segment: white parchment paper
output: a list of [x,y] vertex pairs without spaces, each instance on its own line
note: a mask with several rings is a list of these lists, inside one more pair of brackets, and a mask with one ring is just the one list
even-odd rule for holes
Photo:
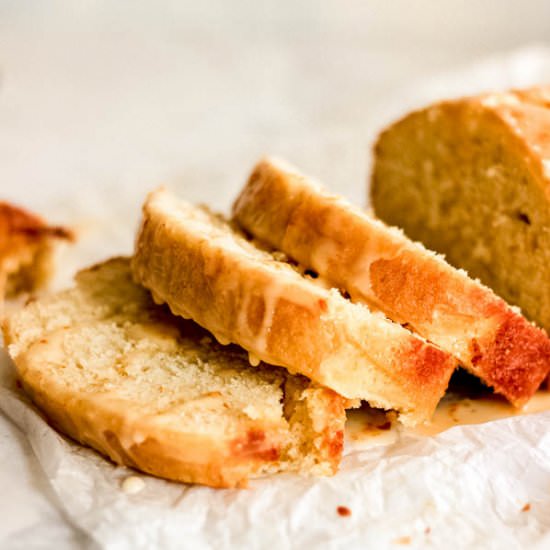
[[[332,478],[312,479],[289,475],[281,475],[253,482],[249,490],[216,490],[167,482],[112,465],[93,451],[78,446],[54,432],[16,387],[11,361],[4,355],[0,360],[0,408],[27,437],[63,515],[90,548],[218,548],[237,547],[260,548],[288,547],[305,548],[550,548],[550,412],[512,418],[479,425],[456,427],[434,437],[400,436],[396,442],[360,450],[349,442],[340,472]],[[547,49],[534,48],[502,56],[402,91],[379,108],[381,123],[428,100],[486,89],[526,85],[542,81],[550,82],[550,55]],[[134,198],[126,204],[106,187],[87,192],[91,198],[78,204],[101,205],[101,230],[85,233],[79,247],[66,254],[59,278],[66,282],[76,267],[111,253],[128,251],[137,214],[134,207],[146,185],[133,189],[130,184],[119,189],[120,197],[132,191]],[[26,541],[33,540],[33,547],[49,547],[55,533],[20,532],[11,547],[26,548]],[[144,489],[132,495],[122,490],[120,483],[130,475],[144,479]],[[342,516],[336,512],[339,506],[347,507],[352,515]],[[77,194],[71,190],[66,200]]]

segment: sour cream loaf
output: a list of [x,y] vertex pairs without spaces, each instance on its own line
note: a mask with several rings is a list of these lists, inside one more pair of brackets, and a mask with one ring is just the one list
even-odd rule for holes
[[[353,301],[364,303],[382,312],[396,322],[408,325],[411,329],[456,357],[466,368],[517,406],[524,404],[538,388],[550,369],[550,342],[545,333],[535,327],[488,288],[471,278],[463,271],[451,267],[443,258],[407,238],[400,230],[388,226],[326,190],[285,163],[267,159],[258,164],[234,206],[234,218],[244,229],[259,239],[282,250],[295,260],[318,273],[332,285],[346,290]],[[409,212],[422,208],[418,203],[404,200],[400,208]],[[389,196],[397,196],[401,191],[396,178]],[[400,222],[399,212],[395,209],[390,221]],[[395,163],[399,162],[399,147],[394,148]]]
[[152,193],[144,204],[142,225],[138,235],[132,266],[135,280],[150,290],[155,301],[168,304],[173,313],[193,320],[213,333],[220,342],[239,344],[248,351],[253,365],[260,360],[287,368],[290,372],[302,374],[350,399],[365,399],[371,406],[399,411],[402,422],[412,424],[428,420],[445,391],[456,362],[451,356],[363,305],[351,303],[336,290],[328,288],[281,259],[281,254],[273,254],[254,245],[233,225],[204,208],[193,206],[161,189]]

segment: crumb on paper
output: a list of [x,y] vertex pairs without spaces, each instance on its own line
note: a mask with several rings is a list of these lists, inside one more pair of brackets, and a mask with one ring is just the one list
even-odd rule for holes
[[530,503],[526,503],[521,509],[522,512],[527,512],[531,509],[531,505]]
[[398,538],[393,541],[394,544],[405,545],[411,544],[411,537],[409,536],[403,536]]
[[430,534],[431,530],[432,529],[428,526],[424,529],[424,533],[427,535]]
[[121,487],[124,492],[128,494],[135,494],[141,491],[145,487],[145,483],[142,478],[135,476],[129,476],[122,481]]
[[338,506],[337,508],[337,512],[340,516],[345,517],[347,517],[351,515],[351,511],[348,507],[344,506]]

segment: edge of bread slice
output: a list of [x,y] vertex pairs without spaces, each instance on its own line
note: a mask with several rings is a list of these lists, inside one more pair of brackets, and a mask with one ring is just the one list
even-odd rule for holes
[[12,297],[22,292],[31,291],[43,285],[50,277],[52,270],[52,261],[53,245],[55,240],[72,240],[72,235],[67,229],[57,226],[49,226],[38,216],[9,203],[0,201],[0,302],[4,296]]
[[377,215],[389,223],[398,223],[410,237],[421,240],[432,249],[445,254],[451,264],[466,269],[505,299],[521,308],[525,316],[550,332],[550,180],[550,85],[533,88],[493,93],[438,102],[408,114],[385,129],[379,136],[374,148],[371,199]]
[[249,365],[245,352],[234,346],[221,346],[205,331],[193,323],[173,316],[163,307],[155,305],[147,291],[132,281],[128,259],[116,258],[81,272],[76,276],[76,287],[35,301],[7,319],[3,325],[5,339],[25,390],[54,426],[77,441],[95,448],[115,462],[164,478],[221,487],[244,486],[249,478],[278,471],[295,471],[320,475],[333,474],[337,469],[342,455],[346,400],[330,390],[315,385],[303,377],[291,375],[283,369],[261,364],[256,368]]
[[253,244],[234,226],[203,208],[191,205],[161,188],[150,194],[143,207],[143,221],[138,235],[132,267],[136,280],[150,290],[156,302],[168,304],[173,313],[193,320],[213,333],[221,343],[237,343],[249,351],[252,364],[262,360],[308,377],[349,399],[364,399],[373,407],[398,410],[402,423],[411,424],[428,420],[445,391],[456,363],[450,356],[377,313],[373,313],[365,306],[352,303],[335,290],[329,290],[320,282],[302,274],[287,262]]
[[360,301],[382,311],[395,322],[407,324],[411,329],[455,356],[466,368],[517,406],[524,404],[538,388],[550,369],[550,341],[544,332],[534,326],[489,289],[467,275],[464,271],[453,268],[441,257],[407,238],[400,230],[387,226],[353,206],[341,197],[331,194],[314,181],[283,162],[265,159],[257,165],[234,206],[234,217],[243,228],[259,239],[279,248],[297,261],[328,279],[330,283],[346,290],[354,301]]

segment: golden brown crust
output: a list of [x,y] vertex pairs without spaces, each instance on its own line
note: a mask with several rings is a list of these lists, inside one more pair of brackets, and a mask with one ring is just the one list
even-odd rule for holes
[[208,235],[208,221],[197,229],[191,221],[198,211],[162,190],[151,194],[144,206],[144,217],[132,265],[136,280],[151,290],[154,298],[169,305],[173,313],[191,318],[215,334],[219,340],[239,344],[263,361],[300,373],[350,399],[365,399],[375,406],[400,410],[402,421],[412,423],[428,420],[445,390],[456,363],[448,354],[421,340],[403,328],[327,290],[272,259],[252,257],[218,235]]
[[470,370],[516,405],[521,405],[535,392],[550,368],[550,342],[544,333],[531,325],[490,290],[449,265],[441,258],[406,238],[401,232],[387,227],[335,196],[329,194],[286,165],[266,159],[257,165],[234,207],[235,219],[250,233],[287,253],[291,257],[325,277],[334,285],[347,290],[352,298],[378,308],[396,322],[409,324],[415,331],[454,355]]
[[[77,441],[93,448],[108,457],[116,464],[128,466],[159,477],[187,483],[195,483],[219,487],[245,487],[249,478],[265,464],[265,456],[258,456],[254,453],[246,454],[235,450],[235,443],[224,441],[214,442],[211,438],[155,425],[149,427],[143,418],[133,426],[127,427],[129,410],[133,405],[129,402],[112,403],[110,407],[84,395],[79,398],[65,388],[57,384],[55,379],[45,377],[40,373],[39,365],[26,363],[26,358],[23,354],[16,362],[24,390],[38,407],[42,410],[53,427]],[[129,445],[121,441],[121,433],[130,438],[139,434],[135,442]],[[189,457],[188,449],[200,449],[200,459]],[[281,442],[273,442],[271,448],[279,450]]]
[[[72,383],[63,374],[74,360],[86,366],[88,356],[68,356],[67,335],[73,332],[77,335],[87,323],[94,322],[111,327],[117,324],[125,326],[129,334],[139,334],[137,346],[129,338],[120,357],[116,348],[101,350],[121,368],[127,355],[154,344],[155,334],[163,335],[162,345],[174,350],[194,348],[198,357],[202,357],[201,344],[207,333],[193,324],[173,317],[152,302],[145,291],[130,282],[128,258],[116,258],[79,273],[76,288],[60,294],[74,296],[83,287],[94,293],[92,305],[98,307],[96,313],[58,328],[40,329],[33,322],[33,315],[43,316],[52,302],[59,303],[55,296],[35,301],[3,323],[5,342],[13,356],[24,389],[53,426],[72,438],[97,450],[115,462],[164,478],[219,487],[245,487],[249,479],[263,473],[286,470],[325,475],[336,473],[341,459],[342,447],[336,444],[342,437],[347,401],[330,390],[313,385],[304,378],[289,375],[283,370],[260,366],[283,384],[292,385],[292,391],[283,389],[281,407],[302,411],[298,418],[293,412],[281,409],[279,417],[270,416],[257,409],[251,418],[232,408],[220,391],[211,393],[207,397],[221,400],[218,414],[227,415],[229,431],[189,425],[181,414],[167,409],[149,410],[118,387],[116,381],[111,382],[108,390],[100,384],[90,385],[77,380]],[[108,305],[103,286],[111,286],[120,291],[120,303]],[[215,360],[233,369],[243,365],[215,354],[216,344],[211,343],[209,349]],[[257,371],[244,364],[243,383],[251,383]],[[129,303],[123,292],[128,287],[135,287],[133,303]],[[32,334],[32,341],[25,340],[21,324]],[[151,362],[148,369],[163,368]],[[82,369],[76,369],[77,376],[82,376]],[[151,323],[155,333],[147,332]],[[303,448],[309,445],[306,457]],[[180,404],[187,398],[182,394]]]
[[[24,354],[16,362],[25,391],[33,401],[45,414],[52,426],[79,442],[95,449],[116,463],[137,469],[155,476],[186,483],[196,483],[220,488],[247,487],[249,480],[264,471],[276,471],[281,469],[280,458],[288,443],[279,425],[271,426],[258,422],[243,427],[243,434],[232,439],[214,441],[211,437],[194,432],[185,433],[185,427],[172,425],[168,427],[147,421],[130,401],[123,401],[104,404],[84,395],[76,398],[74,393],[57,385],[55,380],[41,375],[39,363],[28,365]],[[313,403],[324,406],[315,412],[326,423],[320,434],[321,444],[317,453],[330,469],[322,469],[322,474],[334,474],[338,470],[343,450],[343,427],[345,420],[345,400],[333,392],[320,388],[311,390],[316,399]],[[136,440],[130,445],[121,441],[122,437]],[[128,426],[128,418],[137,417],[133,425]]]
[[56,226],[49,226],[38,216],[9,203],[0,201],[0,298],[6,293],[13,295],[21,291],[32,290],[41,284],[47,276],[48,266],[52,240],[56,239],[71,240],[73,235],[66,229]]

